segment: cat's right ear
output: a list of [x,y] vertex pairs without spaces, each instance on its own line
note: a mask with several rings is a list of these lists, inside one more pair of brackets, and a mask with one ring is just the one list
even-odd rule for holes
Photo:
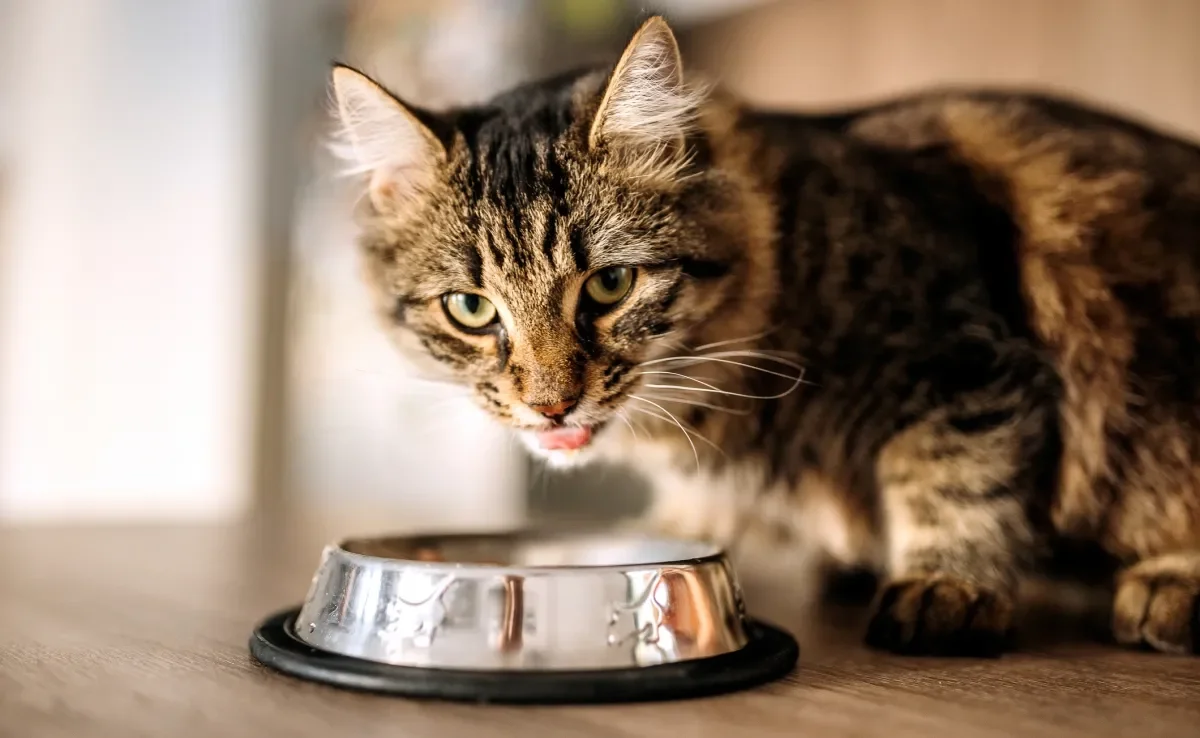
[[397,210],[410,203],[430,186],[446,156],[445,147],[416,114],[374,80],[349,67],[337,65],[332,70],[332,93],[336,109],[335,113],[340,129],[335,151],[346,163],[349,174],[369,174],[369,195],[375,208],[384,212]]

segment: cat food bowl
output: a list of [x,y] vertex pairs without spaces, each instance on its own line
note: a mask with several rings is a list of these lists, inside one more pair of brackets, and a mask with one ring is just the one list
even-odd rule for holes
[[263,620],[250,640],[251,653],[263,664],[294,676],[349,688],[413,696],[479,701],[543,703],[635,701],[688,697],[742,689],[776,679],[793,669],[799,654],[790,634],[747,616],[734,572],[721,549],[693,541],[606,534],[554,535],[526,534],[354,539],[326,547],[304,603]]

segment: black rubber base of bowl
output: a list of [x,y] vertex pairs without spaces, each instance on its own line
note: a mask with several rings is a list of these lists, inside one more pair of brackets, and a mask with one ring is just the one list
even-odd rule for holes
[[336,654],[310,647],[293,635],[292,624],[298,608],[292,608],[269,617],[257,626],[249,643],[251,654],[262,664],[289,675],[342,688],[411,697],[476,702],[544,704],[645,702],[703,697],[745,689],[773,681],[793,671],[800,651],[794,638],[783,630],[753,620],[748,625],[749,644],[737,652],[686,662],[610,670],[525,672],[453,670],[389,665]]

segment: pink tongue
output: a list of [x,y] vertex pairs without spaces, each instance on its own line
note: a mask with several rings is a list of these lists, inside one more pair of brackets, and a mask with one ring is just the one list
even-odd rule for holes
[[592,433],[590,428],[572,427],[564,427],[537,433],[540,444],[544,450],[576,450],[587,444],[590,440]]

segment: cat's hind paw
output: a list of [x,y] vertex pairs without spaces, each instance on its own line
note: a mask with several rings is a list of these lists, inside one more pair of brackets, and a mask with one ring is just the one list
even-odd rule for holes
[[998,655],[1009,648],[1013,621],[1014,604],[1011,595],[974,585],[954,577],[931,576],[892,582],[883,589],[867,631],[866,642],[870,647],[908,655],[971,656],[977,657]]

